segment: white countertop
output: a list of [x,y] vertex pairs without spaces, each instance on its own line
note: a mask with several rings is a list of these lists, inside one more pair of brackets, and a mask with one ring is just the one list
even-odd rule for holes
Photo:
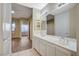
[[66,40],[64,42],[63,39],[61,37],[48,35],[42,36],[43,35],[39,35],[35,34],[37,35],[34,34],[34,36],[38,37],[49,42],[57,45],[67,49],[74,52],[77,52],[77,46],[76,39],[67,38],[63,38]]

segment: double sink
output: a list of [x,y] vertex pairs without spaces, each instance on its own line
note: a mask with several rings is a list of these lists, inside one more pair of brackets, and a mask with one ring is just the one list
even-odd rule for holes
[[47,35],[42,37],[41,35],[41,38],[49,42],[54,43],[65,48],[72,50],[76,52],[77,50],[77,46],[76,39],[64,37],[56,36]]

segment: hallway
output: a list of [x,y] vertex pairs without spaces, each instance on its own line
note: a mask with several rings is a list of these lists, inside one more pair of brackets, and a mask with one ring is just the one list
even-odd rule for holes
[[32,48],[32,44],[31,40],[28,39],[28,37],[23,37],[20,39],[12,39],[12,51],[13,53],[24,50]]

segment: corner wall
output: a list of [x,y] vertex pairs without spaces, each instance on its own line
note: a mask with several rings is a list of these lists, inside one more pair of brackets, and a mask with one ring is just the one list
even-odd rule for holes
[[[2,4],[0,4],[0,56],[3,55],[3,40],[2,37],[4,37],[2,36],[3,34],[2,34]],[[1,35],[2,34],[2,35]]]
[[30,30],[30,38],[32,41],[33,37],[32,39],[33,33],[33,26],[32,17],[31,17],[27,20],[29,20]]
[[77,44],[77,54],[79,57],[79,5],[78,3],[75,9],[75,21],[76,27],[75,25],[76,30],[76,34]]

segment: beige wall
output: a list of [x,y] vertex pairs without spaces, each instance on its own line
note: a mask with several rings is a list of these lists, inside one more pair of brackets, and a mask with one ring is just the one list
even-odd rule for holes
[[76,35],[77,43],[77,54],[79,57],[79,5],[78,3],[75,9],[75,14],[74,12],[75,16],[75,22],[76,26],[75,24],[76,31]]
[[76,7],[72,8],[70,11],[69,9],[70,16],[69,14],[70,18],[70,35],[72,38],[76,38],[76,26],[75,28],[76,24],[75,26],[76,22],[75,24],[76,18]]

